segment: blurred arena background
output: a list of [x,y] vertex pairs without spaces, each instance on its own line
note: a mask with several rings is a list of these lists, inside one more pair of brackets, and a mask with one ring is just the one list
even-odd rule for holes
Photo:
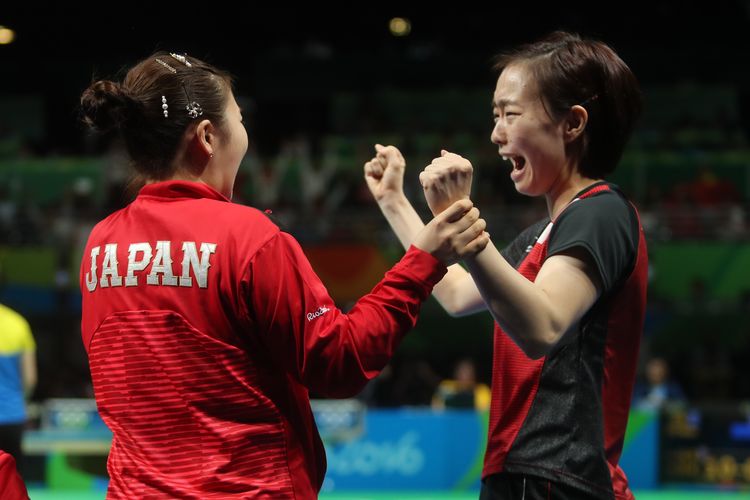
[[[272,211],[277,223],[295,236],[342,309],[371,288],[402,251],[366,189],[361,172],[376,142],[399,145],[407,160],[407,190],[412,200],[422,200],[417,173],[445,148],[469,158],[475,167],[474,197],[496,242],[502,243],[545,214],[544,204],[517,195],[490,139],[493,54],[560,28],[599,38],[612,45],[638,76],[645,97],[645,112],[616,173],[609,179],[623,187],[641,209],[651,260],[649,299],[639,374],[622,464],[639,499],[750,498],[750,89],[750,2],[743,0],[695,4],[659,0],[647,2],[512,5],[468,4],[393,8],[383,5],[324,7],[183,4],[137,10],[113,4],[88,7],[60,4],[7,2],[0,9],[0,269],[0,302],[27,317],[37,344],[38,383],[31,397],[22,466],[32,499],[104,498],[109,434],[96,412],[79,326],[78,266],[87,234],[96,221],[127,203],[131,175],[121,145],[112,138],[87,136],[77,119],[77,99],[93,77],[109,77],[158,48],[194,54],[233,72],[251,143],[236,184],[236,201]],[[316,417],[328,446],[329,472],[320,498],[476,498],[488,421],[482,403],[491,368],[491,318],[486,314],[451,320],[432,299],[390,366],[355,402],[316,401]],[[468,379],[465,391],[455,378]]]

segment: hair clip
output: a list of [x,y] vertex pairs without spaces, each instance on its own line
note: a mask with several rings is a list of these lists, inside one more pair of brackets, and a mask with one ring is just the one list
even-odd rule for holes
[[194,101],[187,105],[186,107],[189,116],[194,119],[203,114],[203,112],[202,108],[199,103],[198,103]]
[[192,67],[192,64],[186,59],[186,55],[181,55],[174,53],[170,53],[170,56],[182,63],[188,67]]
[[163,94],[161,98],[162,103],[162,107],[164,116],[166,119],[168,116],[168,106],[166,98]]
[[156,62],[160,64],[166,68],[173,73],[177,73],[176,69],[171,66],[165,62],[158,58],[155,58]]
[[189,116],[194,119],[203,114],[203,111],[201,105],[195,101],[191,101],[190,95],[184,82],[182,82],[182,85],[188,104],[186,107]]

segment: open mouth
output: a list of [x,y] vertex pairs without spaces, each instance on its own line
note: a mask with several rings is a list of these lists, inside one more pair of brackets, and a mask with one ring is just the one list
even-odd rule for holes
[[521,170],[525,166],[526,162],[525,158],[518,156],[502,156],[503,160],[510,161],[513,166],[514,170]]

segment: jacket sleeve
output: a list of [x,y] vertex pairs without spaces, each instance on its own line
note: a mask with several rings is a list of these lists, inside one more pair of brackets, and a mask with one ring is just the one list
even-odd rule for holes
[[257,252],[250,263],[245,285],[249,313],[263,344],[268,348],[274,361],[283,366],[290,375],[315,393],[330,397],[349,397],[354,395],[387,364],[404,335],[415,325],[422,302],[429,296],[433,287],[446,273],[446,267],[427,253],[412,247],[371,292],[360,299],[347,314],[342,313],[335,304],[294,238],[280,231]]

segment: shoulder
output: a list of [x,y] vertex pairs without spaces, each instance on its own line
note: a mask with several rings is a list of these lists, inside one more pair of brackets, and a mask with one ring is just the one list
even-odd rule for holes
[[28,328],[29,325],[26,319],[20,314],[14,310],[4,305],[0,304],[0,314],[3,318],[3,322],[9,325],[16,327]]
[[233,228],[239,226],[252,225],[256,231],[275,233],[279,232],[278,226],[269,218],[267,214],[253,207],[234,203],[229,203],[216,200],[201,200],[210,205],[210,210],[206,212],[217,218],[216,222],[222,222],[226,223],[227,227]]
[[634,208],[626,198],[616,188],[605,185],[609,188],[578,199],[569,204],[555,221],[550,232],[547,253],[550,256],[569,251],[577,247],[589,254],[597,268],[605,289],[608,290],[630,273],[636,260],[640,235],[640,225]]
[[223,252],[224,256],[232,261],[232,265],[245,266],[259,252],[272,241],[277,240],[282,233],[277,225],[271,220],[267,214],[255,208],[249,206],[217,200],[200,199],[202,206],[194,212],[201,221],[196,221],[194,232],[205,238],[211,238],[216,242],[221,244],[229,252]]
[[[192,229],[201,232],[215,234],[236,242],[251,241],[256,243],[260,240],[264,241],[279,232],[278,226],[272,222],[266,214],[255,208],[225,201],[202,198],[189,201],[190,205],[184,205],[180,212],[190,222]],[[167,217],[157,211],[152,218],[150,213],[155,210],[153,207],[145,208],[136,201],[124,208],[113,213],[95,225],[90,234],[89,241],[101,241],[104,237],[122,230],[131,230],[134,226],[131,219],[137,218],[144,224],[164,224]]]
[[5,342],[5,344],[0,346],[0,352],[8,349],[15,350],[20,347],[21,350],[33,347],[33,339],[30,326],[28,322],[22,315],[8,307],[0,304],[0,325],[2,325],[3,334],[0,338],[0,343]]
[[577,199],[570,204],[560,215],[555,222],[555,226],[567,219],[574,218],[581,220],[599,221],[630,220],[634,217],[635,213],[634,208],[619,190],[612,188],[587,197]]
[[96,223],[91,230],[90,235],[98,234],[110,227],[118,221],[126,211],[130,205],[128,207],[122,208],[110,214],[103,219]]
[[609,189],[601,191],[589,196],[577,199],[570,203],[555,220],[549,236],[551,248],[570,240],[589,241],[604,241],[613,238],[629,246],[637,245],[640,226],[635,208],[615,186]]

